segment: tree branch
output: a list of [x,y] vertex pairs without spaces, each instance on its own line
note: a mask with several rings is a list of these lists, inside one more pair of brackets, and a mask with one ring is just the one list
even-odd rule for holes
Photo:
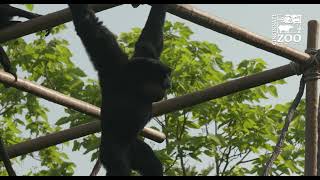
[[245,154],[241,159],[241,160],[238,161],[230,170],[230,172],[237,166],[240,164],[244,163],[243,159],[244,160],[251,152],[250,150],[246,153]]

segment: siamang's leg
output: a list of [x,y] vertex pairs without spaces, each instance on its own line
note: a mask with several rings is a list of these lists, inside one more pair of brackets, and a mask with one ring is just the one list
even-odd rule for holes
[[11,68],[11,64],[9,59],[7,55],[2,46],[0,46],[0,62],[3,67],[4,71],[5,71],[11,74],[15,77],[15,80],[17,80],[17,76],[15,72],[13,72]]
[[13,7],[9,5],[0,5],[0,10],[1,14],[5,15],[9,17],[15,17],[13,16],[23,17],[29,19],[35,18],[41,16],[41,15],[34,13],[30,12],[17,8]]
[[70,9],[72,13],[73,18],[73,22],[76,30],[82,41],[97,70],[112,70],[118,65],[123,63],[127,63],[128,59],[127,55],[121,50],[114,35],[104,26],[102,24],[95,15],[95,13],[89,8],[87,4],[69,4]]
[[141,175],[146,176],[163,176],[163,168],[162,164],[158,158],[155,155],[152,149],[146,143],[139,139],[137,139],[131,148],[130,154],[132,166],[133,169],[138,171]]
[[157,59],[159,59],[163,48],[163,28],[165,20],[165,17],[167,9],[167,5],[165,4],[153,4],[146,23],[143,29],[138,41],[135,46],[135,52],[134,57],[147,57]]
[[105,140],[109,142],[107,142],[101,143],[100,152],[100,156],[101,162],[104,166],[105,167],[107,172],[107,176],[129,176],[131,171],[130,167],[130,163],[128,159],[129,145],[130,144],[125,144],[121,143],[116,140],[111,140],[114,138],[104,138],[101,140]]

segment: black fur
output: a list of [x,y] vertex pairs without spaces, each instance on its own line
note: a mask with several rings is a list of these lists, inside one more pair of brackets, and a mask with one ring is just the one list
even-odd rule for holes
[[100,151],[101,162],[107,170],[107,175],[130,175],[131,169],[139,171],[141,175],[150,175],[159,176],[163,175],[162,164],[148,145],[138,138],[138,134],[151,119],[152,106],[152,102],[159,101],[164,97],[166,89],[169,88],[169,84],[170,68],[161,63],[159,59],[163,48],[163,27],[165,19],[166,9],[166,5],[153,5],[144,28],[135,47],[135,52],[133,57],[130,61],[127,56],[120,48],[113,34],[104,26],[98,20],[94,13],[87,5],[79,4],[68,5],[71,10],[76,31],[83,43],[98,73],[100,84],[102,91],[102,104],[101,108],[102,124],[102,133]]
[[[19,17],[23,17],[28,19],[32,19],[41,16],[41,15],[23,10],[18,8],[13,7],[8,4],[0,4],[0,29],[2,29],[15,24],[20,23],[20,21],[13,21],[12,18],[16,16]],[[10,61],[2,46],[0,46],[0,62],[3,67],[5,71],[13,75],[17,81],[17,77],[16,73],[12,70]],[[49,34],[51,30],[49,29],[47,32],[46,36],[49,35]]]
[[10,61],[5,51],[1,45],[0,46],[0,62],[3,67],[4,71],[9,73],[13,75],[15,78],[15,80],[17,80],[17,76],[15,72],[12,70]]

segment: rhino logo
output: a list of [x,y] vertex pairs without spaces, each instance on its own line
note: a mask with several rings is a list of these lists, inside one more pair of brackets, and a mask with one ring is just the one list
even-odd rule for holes
[[273,44],[277,44],[279,43],[283,44],[287,44],[291,42],[296,43],[297,43],[301,42],[302,36],[301,37],[302,27],[302,15],[294,14],[274,14],[276,15],[272,15],[272,40]]
[[279,32],[280,33],[290,33],[290,29],[294,28],[294,26],[290,25],[280,25],[278,26]]

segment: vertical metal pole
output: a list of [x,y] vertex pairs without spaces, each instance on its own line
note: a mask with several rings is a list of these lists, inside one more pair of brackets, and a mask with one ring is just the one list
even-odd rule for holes
[[320,98],[319,100],[318,115],[318,147],[317,162],[317,176],[320,176],[320,142],[319,144],[320,140],[320,134],[319,136],[320,132],[320,114],[319,116],[320,112]]
[[[306,140],[305,147],[305,176],[317,176],[317,153],[318,143],[317,145],[318,139],[318,124],[317,120],[318,114],[319,96],[318,83],[318,78],[317,78],[319,71],[318,67],[314,66],[315,67],[309,68],[305,73],[306,87],[306,117],[305,142]],[[317,21],[313,20],[308,22],[308,36],[307,49],[314,49],[318,48],[318,36],[319,26]]]

